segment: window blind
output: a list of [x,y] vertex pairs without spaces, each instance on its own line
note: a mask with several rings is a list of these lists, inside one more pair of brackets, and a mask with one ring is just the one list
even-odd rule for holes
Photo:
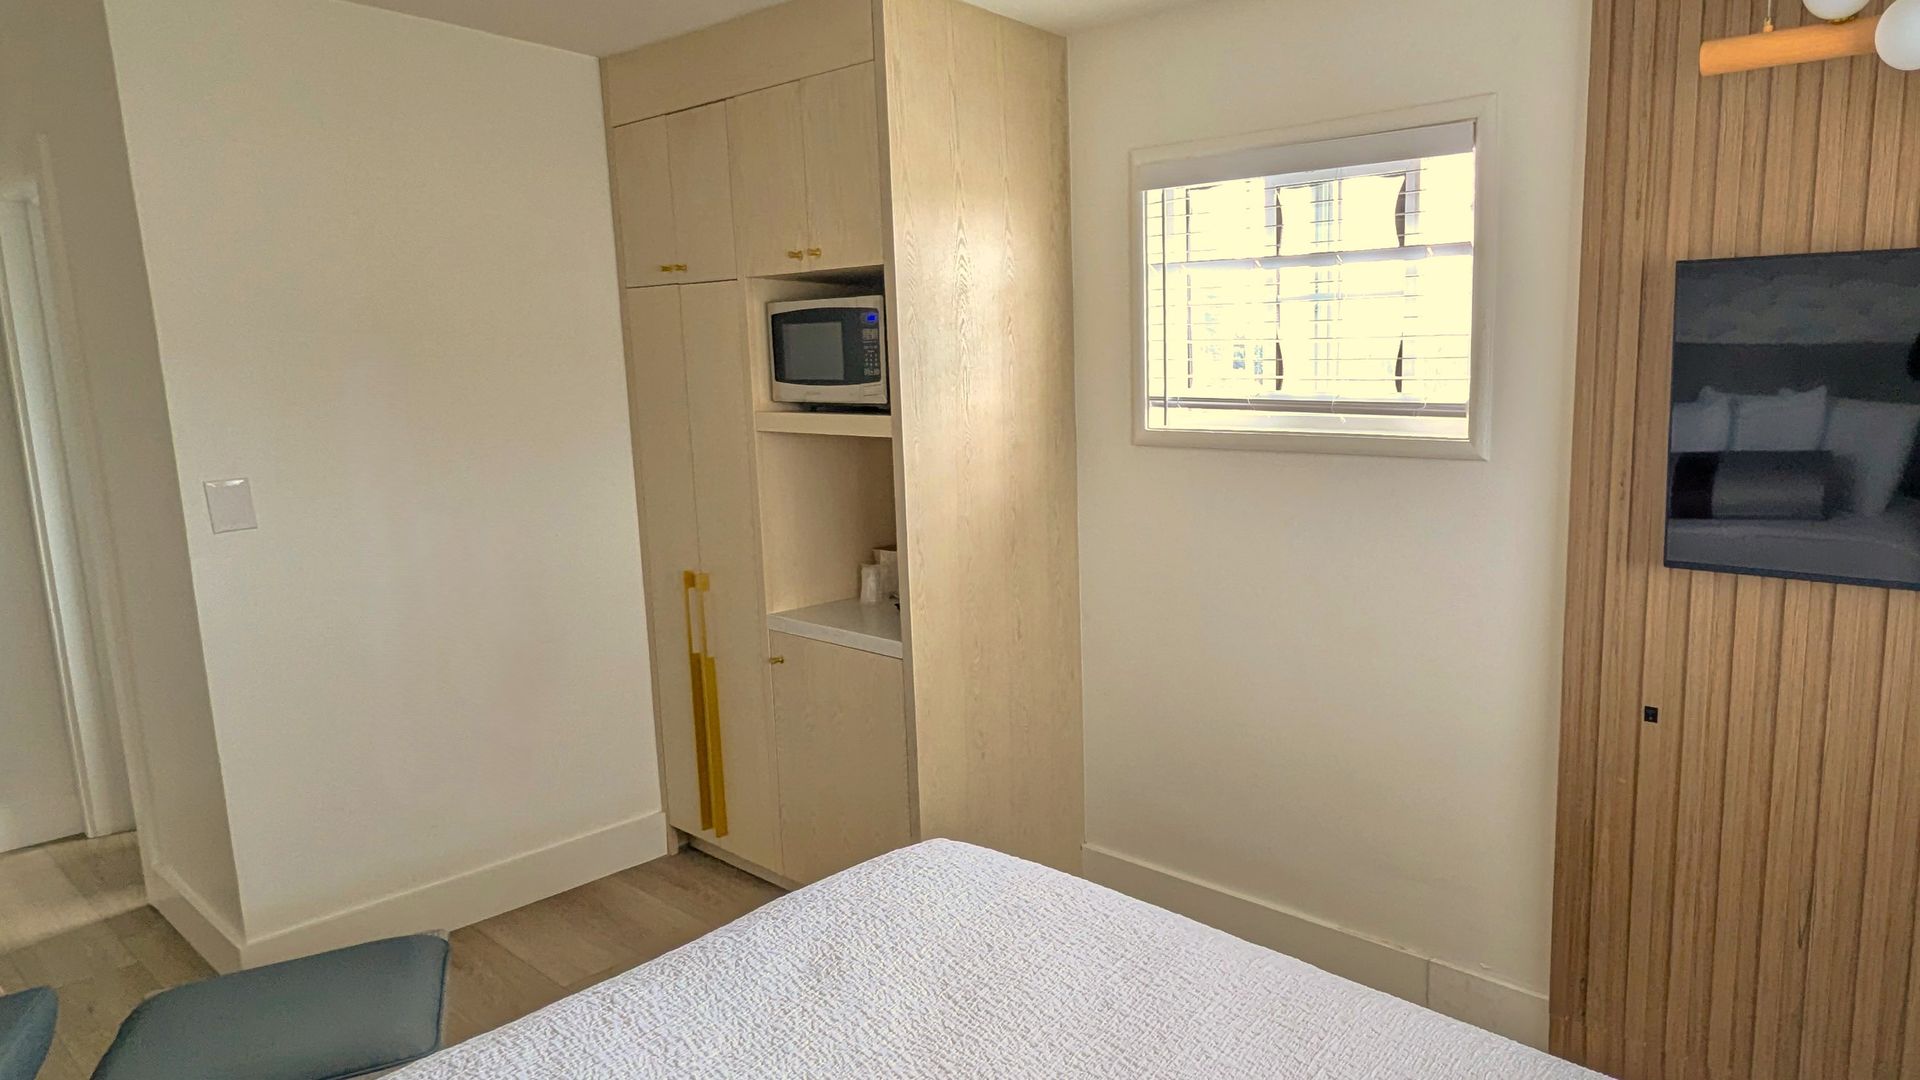
[[1141,165],[1136,174],[1142,202],[1148,425],[1201,430],[1338,430],[1464,438],[1470,390],[1475,178],[1472,123],[1457,124]]

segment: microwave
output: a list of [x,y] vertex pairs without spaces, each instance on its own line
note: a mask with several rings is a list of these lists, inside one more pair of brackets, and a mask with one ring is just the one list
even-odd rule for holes
[[768,303],[767,308],[772,381],[771,396],[774,402],[884,408],[889,406],[884,302],[880,295]]

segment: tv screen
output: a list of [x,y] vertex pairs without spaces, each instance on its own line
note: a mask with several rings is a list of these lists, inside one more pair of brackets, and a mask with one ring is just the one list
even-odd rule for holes
[[1920,462],[1916,462],[1916,429],[1920,427],[1920,250],[1688,261],[1678,263],[1670,415],[1665,559],[1667,566],[1920,589]]

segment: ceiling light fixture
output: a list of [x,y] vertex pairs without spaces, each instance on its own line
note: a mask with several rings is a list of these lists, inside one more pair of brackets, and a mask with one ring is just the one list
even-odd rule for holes
[[1807,10],[1816,16],[1830,23],[1839,23],[1851,19],[1867,6],[1869,0],[1803,0]]
[[1875,47],[1882,60],[1896,69],[1910,71],[1920,69],[1920,0],[1895,0],[1878,19],[1875,36]]
[[[1789,29],[1775,29],[1772,0],[1768,0],[1766,18],[1760,33],[1703,42],[1700,51],[1700,72],[1707,76],[1865,55],[1878,51],[1890,65],[1905,70],[1920,69],[1920,0],[1895,0],[1883,15],[1859,17],[1871,0],[1804,0],[1807,10],[1823,22]],[[1879,29],[1891,19],[1895,25],[1884,30]]]

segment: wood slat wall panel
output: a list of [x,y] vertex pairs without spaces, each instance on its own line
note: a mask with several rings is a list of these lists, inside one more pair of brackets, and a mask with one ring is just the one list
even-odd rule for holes
[[[1593,885],[1595,757],[1593,718],[1597,710],[1601,677],[1597,620],[1566,620],[1562,712],[1566,727],[1560,746],[1556,849],[1580,854],[1555,860],[1555,896],[1586,896]],[[1599,350],[1588,347],[1584,336],[1576,358],[1575,435],[1571,458],[1572,516],[1569,539],[1568,586],[1570,594],[1601,596],[1604,586],[1603,544],[1596,537],[1597,509],[1604,505],[1607,427],[1595,418],[1603,404],[1596,367]],[[1552,944],[1550,996],[1551,1042],[1573,1057],[1583,1056],[1586,1043],[1586,1025],[1572,1022],[1586,1015],[1588,964],[1588,907],[1581,905],[1562,912]],[[1605,151],[1610,98],[1603,54],[1611,43],[1604,6],[1596,6],[1591,34],[1594,56],[1589,75],[1589,125],[1585,155],[1598,161]],[[1602,170],[1587,170],[1583,197],[1590,215],[1582,236],[1581,271],[1583,280],[1597,279],[1602,264],[1601,239],[1605,232],[1593,211],[1603,204]],[[1599,290],[1582,289],[1578,314],[1582,326],[1596,326]]]
[[1913,593],[1889,599],[1872,781],[1859,928],[1858,969],[1851,992],[1855,1002],[1846,1075],[1878,1078],[1898,1075],[1903,1016],[1904,969],[1912,946],[1915,879],[1920,847],[1910,841],[1920,833],[1920,786],[1906,781],[1914,768],[1916,749],[1909,734],[1912,721],[1917,605]]
[[[1694,62],[1701,39],[1756,30],[1760,6],[1747,0],[1595,0],[1576,397],[1550,1035],[1555,1052],[1628,1077],[1920,1077],[1920,969],[1913,964],[1920,902],[1920,701],[1912,669],[1920,655],[1920,595],[1669,570],[1660,566],[1674,261],[1684,258],[1920,245],[1920,123],[1920,82],[1869,57],[1700,80]],[[1798,5],[1779,5],[1782,28],[1811,20]],[[1647,704],[1660,707],[1660,724],[1640,722]]]
[[[1648,145],[1631,135],[1633,118],[1662,116],[1653,106],[1654,15],[1660,5],[1646,0],[1620,0],[1612,32],[1622,47],[1610,78],[1609,95],[1624,106],[1609,129],[1603,152],[1608,160],[1626,160],[1624,169],[1605,172],[1599,214],[1602,249],[1596,330],[1599,338],[1596,378],[1608,391],[1595,423],[1603,426],[1605,464],[1597,522],[1603,540],[1598,716],[1617,715],[1625,699],[1637,694],[1644,655],[1644,626],[1637,614],[1647,610],[1646,576],[1627,573],[1630,484],[1620,479],[1631,476],[1635,381],[1625,366],[1605,362],[1625,342],[1634,342],[1636,305],[1630,301],[1621,267],[1640,263],[1645,238]],[[1590,910],[1590,967],[1586,1040],[1590,1059],[1610,1070],[1624,1064],[1628,998],[1637,733],[1612,724],[1597,727],[1593,894],[1596,899]]]

